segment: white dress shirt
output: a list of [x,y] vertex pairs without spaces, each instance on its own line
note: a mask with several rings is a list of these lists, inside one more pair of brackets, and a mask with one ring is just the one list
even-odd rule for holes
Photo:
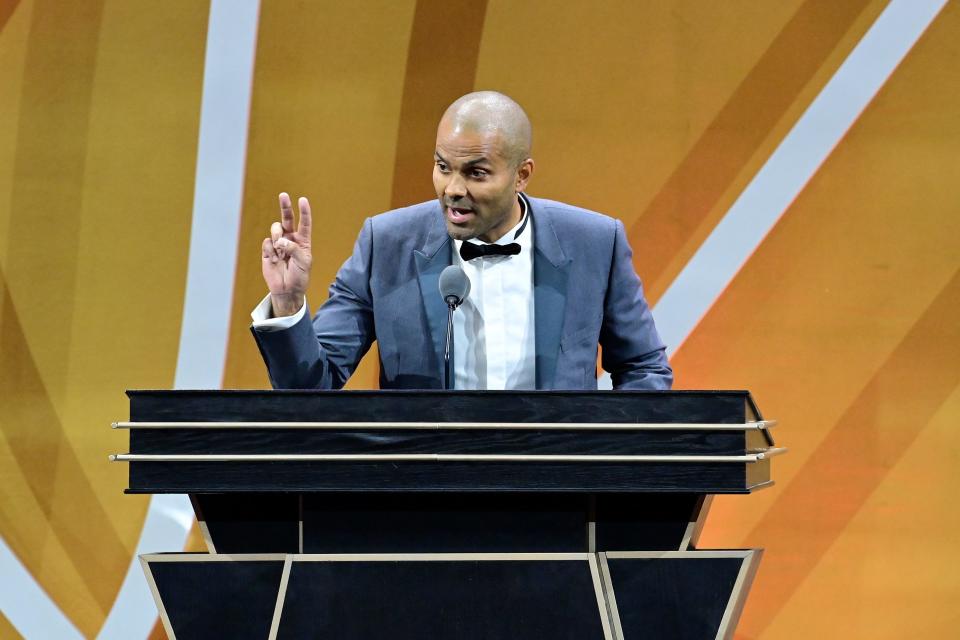
[[[536,389],[533,278],[533,219],[528,220],[527,202],[520,196],[522,211],[521,221],[494,244],[518,243],[522,249],[519,254],[511,256],[485,256],[464,262],[459,253],[463,241],[454,240],[453,263],[463,268],[471,284],[469,297],[454,313],[454,372],[456,389]],[[300,321],[306,312],[306,302],[295,315],[273,318],[269,293],[251,313],[254,328],[271,331],[288,329]],[[470,242],[491,245],[475,239]]]
[[[519,254],[511,256],[485,256],[463,261],[459,252],[463,241],[455,240],[453,263],[463,268],[471,283],[469,296],[454,314],[454,372],[456,389],[536,389],[535,360],[533,272],[533,220],[527,220],[526,202],[520,198],[523,211],[520,222],[494,244],[518,243],[522,249]],[[470,241],[477,244],[489,244],[475,239]]]

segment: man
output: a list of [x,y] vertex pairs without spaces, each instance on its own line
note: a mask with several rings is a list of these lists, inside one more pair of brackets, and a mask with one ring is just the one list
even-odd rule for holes
[[312,256],[312,217],[308,199],[299,198],[300,223],[295,229],[292,203],[287,193],[280,194],[281,222],[275,222],[262,246],[262,266],[269,293],[253,313],[253,332],[276,388],[341,388],[375,339],[379,344],[381,388],[442,388],[447,307],[438,290],[439,275],[450,263],[462,266],[471,282],[471,295],[455,313],[453,364],[456,389],[596,389],[597,344],[603,346],[603,368],[612,374],[614,388],[669,389],[673,376],[633,267],[623,225],[617,220],[560,203],[529,197],[523,193],[533,173],[530,122],[520,106],[508,97],[495,92],[476,92],[459,98],[445,112],[438,127],[433,176],[438,202],[426,202],[366,219],[352,254],[338,272],[329,297],[311,323],[306,302]]

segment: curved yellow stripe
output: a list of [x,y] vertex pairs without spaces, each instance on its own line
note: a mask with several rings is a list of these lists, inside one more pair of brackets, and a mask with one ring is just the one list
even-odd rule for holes
[[[0,241],[7,306],[0,319],[6,376],[0,386],[4,444],[0,467],[15,475],[5,485],[16,491],[3,501],[0,532],[43,588],[85,634],[94,636],[113,600],[138,537],[146,500],[123,495],[125,475],[105,462],[106,453],[123,445],[107,425],[126,412],[125,387],[171,387],[181,311],[196,137],[206,7],[190,0],[160,3],[69,3],[24,0],[0,37],[1,44],[27,8],[31,19],[21,92],[11,107],[6,92],[0,98],[0,108],[18,113],[10,219],[18,232]],[[0,181],[7,175],[0,151]],[[23,240],[42,237],[41,246]]]
[[[85,249],[77,274],[78,288],[87,302],[73,332],[88,339],[72,341],[72,388],[102,399],[98,406],[75,404],[77,423],[100,424],[106,414],[126,413],[125,388],[167,388],[174,385],[192,219],[191,214],[209,3],[178,0],[164,3],[110,2],[105,9],[103,34],[100,41],[91,130],[90,172],[86,182],[82,244]],[[147,500],[123,495],[120,489],[126,485],[126,476],[111,469],[104,479],[111,483],[101,500],[110,506],[117,527],[127,540],[125,567],[109,572],[113,586],[108,619],[99,619],[99,636],[116,637],[117,622],[131,633],[138,618],[151,619],[155,612],[148,596],[142,604],[121,588],[132,564],[137,587],[144,588],[134,554],[140,541],[158,538],[146,525]],[[126,240],[112,255],[100,251],[102,239],[113,230],[119,231]],[[104,351],[103,346],[111,337],[125,341],[129,348]],[[180,522],[174,513],[150,519]],[[128,299],[112,295],[115,291],[131,291]],[[111,258],[126,268],[111,269]]]
[[[435,195],[432,184],[432,161],[435,148],[437,125],[446,107],[459,97],[473,90],[487,4],[486,0],[458,4],[440,0],[418,0],[409,39],[393,174],[391,208],[397,208],[432,199]],[[437,34],[447,32],[451,25],[456,25],[455,55],[438,55]]]
[[[314,265],[309,300],[314,309],[326,299],[329,282],[351,251],[363,218],[390,209],[393,168],[407,48],[415,2],[409,0],[382,4],[377,11],[359,11],[350,3],[263,3],[250,120],[246,180],[224,388],[263,388],[269,386],[263,363],[249,331],[251,309],[266,293],[260,270],[260,245],[278,215],[277,194],[281,191],[310,197],[314,215]],[[369,354],[351,384],[369,388],[377,386],[377,369]],[[311,43],[306,54],[304,43]]]
[[14,184],[14,171],[17,155],[17,141],[22,101],[23,76],[32,19],[33,0],[25,0],[16,4],[17,11],[10,14],[4,27],[0,32],[0,270],[7,264],[6,240],[9,236],[12,214],[10,206]]
[[[127,553],[98,499],[98,493],[83,470],[83,452],[68,440],[61,411],[69,390],[66,381],[71,320],[77,304],[73,274],[78,260],[78,234],[96,56],[103,2],[79,5],[37,0],[32,8],[29,37],[24,59],[15,155],[13,161],[9,224],[18,231],[5,239],[1,357],[2,361],[3,433],[10,457],[2,466],[21,475],[29,491],[0,506],[0,532],[29,571],[56,601],[65,602],[70,592],[74,606],[64,612],[84,630],[90,631],[113,599],[109,572]],[[44,226],[36,223],[43,205],[54,207],[61,213]],[[36,246],[23,240],[39,232],[43,237],[44,262],[37,262]],[[99,538],[103,543],[96,555],[88,545]],[[35,518],[21,518],[21,512],[35,512]],[[100,561],[108,572],[98,578]]]

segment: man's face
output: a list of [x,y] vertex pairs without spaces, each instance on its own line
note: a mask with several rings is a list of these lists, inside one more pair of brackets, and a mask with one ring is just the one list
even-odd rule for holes
[[433,181],[443,212],[448,232],[452,238],[463,240],[476,238],[493,243],[519,222],[521,211],[516,192],[524,188],[533,162],[527,161],[516,167],[505,155],[500,135],[494,132],[482,132],[461,129],[443,121],[438,129],[433,176]]

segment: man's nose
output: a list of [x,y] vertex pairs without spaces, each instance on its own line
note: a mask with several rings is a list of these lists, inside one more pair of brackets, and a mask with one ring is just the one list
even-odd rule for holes
[[461,176],[454,174],[450,179],[447,184],[444,191],[449,198],[456,199],[464,197],[467,194],[465,182]]

